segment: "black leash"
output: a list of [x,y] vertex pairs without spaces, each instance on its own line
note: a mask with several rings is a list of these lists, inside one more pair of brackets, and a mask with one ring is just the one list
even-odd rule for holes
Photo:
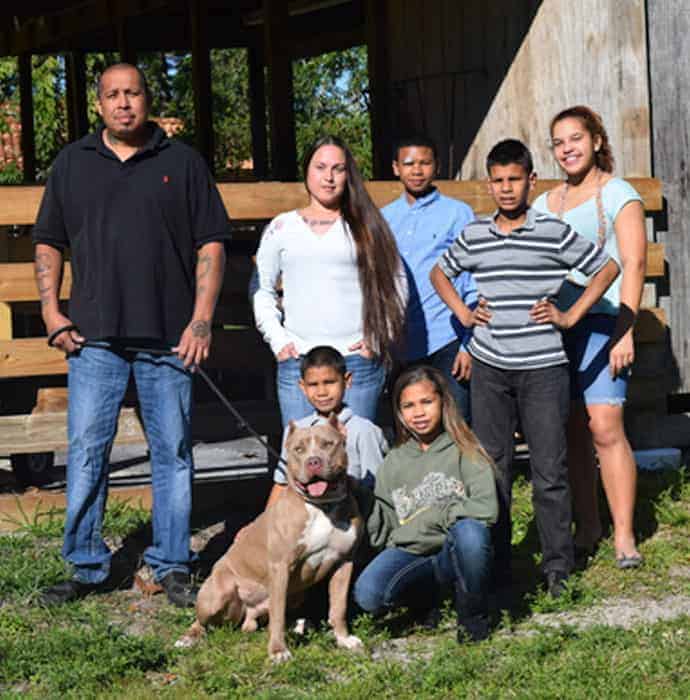
[[[215,395],[235,419],[240,429],[244,430],[260,442],[273,457],[280,462],[285,463],[281,456],[251,425],[232,404],[220,390],[207,373],[201,366],[195,365],[193,371],[201,376]],[[176,353],[169,349],[150,348],[131,346],[122,346],[123,351],[136,353],[138,352],[161,356],[176,356]],[[56,338],[63,332],[74,330],[78,332],[77,325],[70,324],[57,329],[49,335],[47,341],[49,346],[54,347]],[[85,342],[79,343],[80,347],[90,347],[105,348],[102,344],[86,340]]]

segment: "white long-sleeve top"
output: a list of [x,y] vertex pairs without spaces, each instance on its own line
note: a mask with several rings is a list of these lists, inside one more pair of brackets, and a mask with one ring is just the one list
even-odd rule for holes
[[[315,235],[296,210],[279,215],[270,222],[263,234],[257,253],[257,266],[259,286],[252,299],[257,327],[276,356],[287,343],[293,342],[301,355],[318,345],[331,345],[344,355],[353,353],[349,347],[363,339],[363,299],[356,259],[356,247],[347,223],[341,217],[323,234]],[[275,287],[278,277],[282,276],[283,300],[281,312]]]

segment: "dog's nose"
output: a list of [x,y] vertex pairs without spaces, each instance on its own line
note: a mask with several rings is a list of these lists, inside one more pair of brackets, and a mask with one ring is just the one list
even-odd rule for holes
[[308,458],[306,463],[306,467],[309,473],[316,475],[320,473],[323,467],[323,462],[321,458],[316,456],[312,456]]

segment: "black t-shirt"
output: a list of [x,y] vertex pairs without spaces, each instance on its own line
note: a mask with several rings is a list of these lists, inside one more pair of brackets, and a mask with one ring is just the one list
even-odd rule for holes
[[145,147],[123,163],[102,141],[102,129],[64,148],[57,157],[48,180],[32,236],[34,242],[71,249],[72,287],[69,310],[70,318],[88,340],[119,337],[156,339],[171,345],[177,343],[193,312],[195,285],[196,250],[207,242],[230,240],[230,223],[218,191],[203,159],[196,151],[180,142],[168,139],[161,128],[151,123],[152,135]]

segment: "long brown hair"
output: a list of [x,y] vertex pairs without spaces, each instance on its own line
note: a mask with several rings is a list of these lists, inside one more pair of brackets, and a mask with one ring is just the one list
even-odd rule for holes
[[583,105],[577,105],[563,110],[553,117],[550,124],[550,132],[553,136],[553,131],[556,124],[561,121],[568,118],[574,118],[579,120],[583,126],[590,134],[593,140],[600,139],[601,143],[598,151],[595,151],[595,163],[598,168],[603,171],[609,173],[613,172],[614,166],[614,158],[608,136],[602,120],[601,116],[590,108]]
[[460,414],[445,376],[438,369],[425,365],[419,365],[408,368],[400,374],[395,382],[392,395],[394,419],[396,434],[396,446],[401,445],[411,439],[417,440],[416,435],[408,428],[402,418],[400,407],[401,394],[408,386],[424,381],[429,381],[441,399],[442,407],[442,423],[444,429],[455,443],[461,453],[479,454],[493,467],[492,461]]
[[303,175],[306,186],[308,167],[316,151],[322,146],[331,145],[340,148],[345,155],[346,183],[341,202],[341,214],[351,230],[356,250],[359,279],[363,297],[363,338],[368,347],[382,358],[384,364],[391,365],[393,350],[401,339],[405,313],[405,301],[402,297],[398,279],[404,272],[395,241],[385,221],[366,190],[362,176],[350,151],[342,140],[335,136],[327,135],[316,140],[307,150],[303,159]]

